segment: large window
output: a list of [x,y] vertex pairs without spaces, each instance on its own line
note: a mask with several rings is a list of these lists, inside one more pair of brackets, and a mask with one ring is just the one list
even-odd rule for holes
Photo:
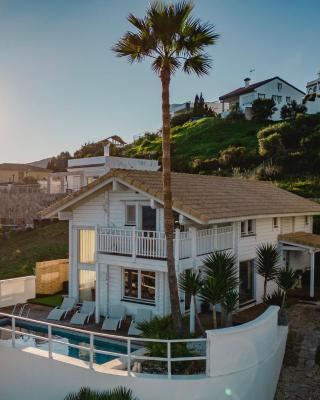
[[93,264],[95,261],[95,230],[93,229],[80,229],[79,232],[79,262],[85,264]]
[[128,269],[124,269],[124,281],[123,296],[124,300],[134,300],[139,302],[143,302],[153,304],[155,303],[156,279],[155,272],[149,271],[145,271]]
[[134,204],[126,204],[126,208],[125,219],[126,219],[125,224],[129,226],[135,226],[136,224],[136,205]]
[[242,304],[253,300],[254,298],[254,260],[250,260],[246,261],[240,262],[240,266],[239,277],[240,281],[239,294],[239,303]]
[[79,299],[81,303],[85,300],[94,301],[95,299],[95,291],[96,279],[96,275],[95,271],[87,270],[79,270]]

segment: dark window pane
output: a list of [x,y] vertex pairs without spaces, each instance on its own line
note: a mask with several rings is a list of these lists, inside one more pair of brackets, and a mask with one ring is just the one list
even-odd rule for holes
[[145,300],[154,301],[155,299],[155,272],[145,271],[141,271],[141,299]]
[[136,270],[131,270],[127,269],[125,270],[125,274],[124,281],[125,279],[124,286],[124,296],[127,297],[138,298],[138,271]]

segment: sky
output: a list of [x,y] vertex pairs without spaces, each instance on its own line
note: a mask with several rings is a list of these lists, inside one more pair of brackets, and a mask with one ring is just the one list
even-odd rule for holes
[[[124,59],[116,57],[110,49],[130,26],[126,19],[129,11],[143,17],[148,0],[0,0],[0,162],[30,162],[58,154],[62,151],[73,152],[86,142],[101,140],[116,133],[129,143],[135,135],[156,130],[161,126],[161,96],[159,79],[151,70],[148,60],[141,64],[131,65]],[[185,76],[181,71],[173,77],[171,87],[171,104],[193,100],[196,93],[202,92],[205,100],[212,101],[227,92],[243,85],[243,80],[252,68],[256,70],[251,74],[252,82],[278,75],[304,91],[307,81],[314,79],[320,68],[319,46],[320,28],[319,20],[320,4],[319,0],[195,0],[194,15],[215,25],[217,32],[221,35],[217,44],[208,49],[213,59],[213,69],[208,77]]]

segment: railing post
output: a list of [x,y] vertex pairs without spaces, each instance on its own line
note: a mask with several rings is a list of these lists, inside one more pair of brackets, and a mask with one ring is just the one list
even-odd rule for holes
[[131,340],[129,337],[127,340],[127,367],[128,375],[130,375],[131,371]]
[[175,262],[176,266],[178,266],[180,258],[180,229],[178,228],[176,229],[175,230],[175,254],[174,252],[175,258]]
[[171,342],[169,341],[167,341],[167,363],[168,375],[168,379],[171,379],[172,374],[171,371]]
[[137,245],[136,236],[136,231],[135,227],[133,227],[132,234],[132,258],[134,262],[136,259],[136,243]]
[[93,370],[94,356],[94,337],[93,333],[90,333],[90,353],[89,366],[91,370]]
[[51,325],[48,325],[48,356],[51,360],[52,358],[52,329]]
[[196,259],[197,255],[197,229],[195,227],[191,227],[190,229],[191,233],[191,250],[192,258],[195,259]]
[[216,225],[215,225],[213,229],[214,235],[214,241],[213,246],[214,246],[213,250],[215,251],[219,250],[218,247],[218,229]]
[[16,317],[12,316],[12,346],[14,349],[15,345],[15,329],[16,327],[15,318]]

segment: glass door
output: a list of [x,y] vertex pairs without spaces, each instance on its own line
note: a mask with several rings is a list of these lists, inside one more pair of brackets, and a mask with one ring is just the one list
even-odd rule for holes
[[240,262],[240,266],[239,277],[240,281],[239,292],[239,301],[240,305],[251,301],[254,300],[254,260],[250,260],[246,261]]
[[83,302],[84,300],[95,301],[95,296],[96,276],[96,272],[91,270],[79,270],[79,298],[80,302]]
[[142,220],[141,222],[142,230],[151,231],[156,231],[156,209],[154,209],[149,206],[142,206]]

